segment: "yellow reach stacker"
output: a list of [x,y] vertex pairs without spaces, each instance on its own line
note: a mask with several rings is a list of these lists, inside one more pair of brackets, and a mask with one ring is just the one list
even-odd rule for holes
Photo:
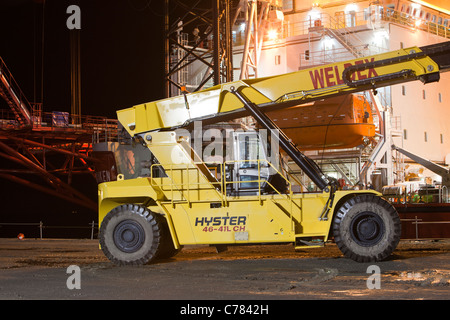
[[[336,179],[325,176],[314,162],[305,156],[265,113],[317,100],[415,80],[427,83],[440,80],[440,73],[450,68],[450,42],[424,47],[415,47],[270,77],[236,81],[215,86],[205,90],[147,103],[118,111],[118,119],[128,137],[120,145],[127,144],[127,152],[115,152],[115,160],[111,167],[118,170],[116,178],[109,174],[107,180],[98,186],[99,202],[100,246],[106,256],[113,262],[120,265],[137,265],[172,256],[185,245],[206,244],[221,247],[234,244],[291,243],[297,248],[322,246],[332,237],[345,256],[359,262],[380,261],[389,256],[397,246],[401,232],[401,222],[395,209],[374,190],[338,190]],[[198,133],[189,136],[195,123],[212,124],[238,118],[251,115],[258,123],[259,131],[231,132],[226,147],[229,152],[223,161],[204,162],[201,150],[191,147]],[[320,192],[297,192],[291,184],[292,180],[275,161],[279,150],[288,155],[318,188]],[[121,173],[131,159],[143,165],[139,171]],[[273,148],[269,157],[268,140],[279,149]],[[265,129],[265,137],[260,136]]]

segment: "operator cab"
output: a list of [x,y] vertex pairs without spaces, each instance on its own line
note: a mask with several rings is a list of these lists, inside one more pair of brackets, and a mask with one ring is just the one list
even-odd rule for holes
[[279,176],[278,170],[279,166],[278,161],[279,157],[277,151],[272,150],[271,145],[262,132],[254,131],[247,132],[231,132],[231,146],[228,147],[231,152],[231,160],[225,161],[227,185],[227,193],[234,195],[253,195],[261,193],[271,193],[276,192],[275,188],[280,192],[285,192],[286,188],[286,181]]
[[267,148],[263,145],[258,132],[233,132],[231,135],[231,148],[232,160],[226,162],[225,166],[227,173],[227,181],[231,182],[228,186],[227,192],[234,194],[244,193],[249,194],[257,193],[259,189],[264,190],[267,184],[266,182],[269,177],[269,165],[267,162]]

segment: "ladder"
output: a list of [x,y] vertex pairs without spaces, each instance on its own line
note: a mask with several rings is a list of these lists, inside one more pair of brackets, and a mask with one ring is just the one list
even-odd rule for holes
[[1,57],[0,58],[0,96],[5,100],[12,110],[19,125],[19,128],[22,128],[31,126],[32,122],[30,111],[31,109],[30,104],[23,93],[9,70]]

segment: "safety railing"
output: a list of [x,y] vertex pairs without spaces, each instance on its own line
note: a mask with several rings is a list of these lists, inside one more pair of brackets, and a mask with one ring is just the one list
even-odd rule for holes
[[448,186],[442,185],[439,189],[439,202],[442,203],[448,203],[450,202],[449,195],[449,191],[447,187]]
[[262,196],[261,188],[261,184],[264,183],[268,185],[271,189],[281,196],[283,195],[277,188],[266,179],[261,179],[261,163],[267,164],[265,167],[273,168],[274,172],[280,175],[288,185],[289,195],[290,196],[286,199],[292,202],[292,185],[290,181],[280,172],[278,170],[273,164],[266,160],[262,159],[256,160],[241,160],[225,161],[224,166],[225,169],[227,165],[231,165],[247,163],[256,163],[258,171],[258,179],[254,180],[247,180],[243,181],[239,180],[232,180],[228,181],[224,180],[225,188],[224,187],[225,193],[225,198],[227,190],[226,186],[229,184],[233,185],[234,184],[239,184],[244,182],[247,183],[257,183],[258,187],[258,192],[257,194],[260,205],[262,202],[261,194]]
[[[72,226],[50,225],[46,225],[41,221],[38,223],[16,223],[12,222],[4,223],[0,223],[0,228],[5,226],[8,227],[20,226],[23,227],[38,227],[39,229],[39,237],[42,241],[44,239],[43,234],[43,230],[46,229],[73,229],[71,230],[78,229],[91,229],[90,238],[92,241],[94,238],[95,231],[97,230],[98,224],[93,221],[86,226]],[[19,235],[21,234],[24,235],[20,232]]]
[[[311,51],[306,53],[302,51],[299,55],[300,59],[299,60],[300,63],[299,68],[300,69],[338,62],[348,60],[354,59],[355,57],[351,52],[344,48],[332,48],[334,49]],[[387,50],[381,47],[377,47],[372,45],[356,45],[358,46],[353,46],[354,50],[358,51],[361,55],[365,56],[378,54],[383,53]]]
[[401,25],[409,27],[414,30],[421,30],[433,34],[446,38],[450,38],[450,26],[448,25],[440,24],[426,19],[422,19],[417,17],[391,9],[388,9],[381,14],[381,19],[385,21],[390,22],[396,23]]
[[1,92],[3,87],[6,91],[5,94],[10,96],[12,100],[10,103],[12,104],[11,107],[14,108],[16,114],[16,119],[18,119],[17,117],[20,117],[21,121],[20,125],[24,125],[28,123],[23,123],[24,119],[27,122],[31,120],[30,117],[30,113],[31,105],[17,83],[12,74],[1,57],[0,58],[0,90]]
[[332,17],[327,13],[323,12],[314,17],[310,16],[307,19],[299,21],[285,21],[283,25],[283,38],[294,36],[303,35],[308,35],[315,28],[327,28],[335,30],[352,27],[367,25],[369,20],[367,14],[361,11],[362,12],[356,12],[352,14],[349,13],[339,17]]
[[[33,105],[31,115],[32,127],[33,131],[44,131],[71,132],[84,133],[92,135],[92,142],[96,143],[113,141],[117,141],[118,137],[118,120],[99,116],[81,115],[75,115],[64,112],[42,112],[41,108],[37,105]],[[20,128],[20,124],[17,120],[15,113],[10,110],[0,109],[0,129],[5,130],[11,130]]]
[[[446,38],[450,38],[450,25],[440,24],[431,20],[422,19],[388,8],[380,8],[375,12],[371,12],[367,9],[363,11],[345,13],[339,16],[332,16],[325,12],[321,12],[316,15],[310,15],[305,20],[295,21],[283,20],[282,32],[278,38],[285,38],[295,36],[308,35],[311,31],[318,30],[322,28],[327,28],[333,30],[350,30],[349,28],[367,25],[373,25],[374,22],[379,21],[391,22],[405,26],[415,30],[420,30]],[[245,30],[235,30],[233,38],[233,46],[243,45],[245,38],[244,34]],[[346,31],[346,37],[358,37],[354,34],[350,34]],[[268,40],[268,35],[264,34],[265,40]],[[355,43],[361,43],[359,40]]]
[[[419,232],[422,230],[419,230],[419,226],[432,225],[433,225],[433,229],[434,228],[440,227],[437,225],[444,225],[450,224],[450,221],[443,220],[431,221],[424,221],[416,216],[413,218],[409,218],[401,219],[399,220],[403,223],[410,223],[415,226],[414,227],[415,235],[415,240],[424,239],[429,239],[438,238],[436,239],[448,238],[448,235],[430,236],[428,233],[428,236],[420,236],[425,232]],[[443,227],[446,228],[445,226]]]
[[[217,184],[206,179],[201,179],[204,181],[200,181],[200,176],[204,174],[198,169],[197,165],[204,165],[207,163],[193,163],[195,162],[183,165],[179,164],[152,164],[150,168],[150,180],[153,186],[160,188],[163,191],[169,192],[172,206],[179,202],[186,202],[190,205],[191,202],[205,202],[210,200],[195,200],[191,198],[191,191],[197,191],[216,190]],[[190,171],[197,173],[197,181],[193,181],[190,177]],[[183,182],[179,182],[175,181],[174,177],[179,177]],[[223,193],[222,184],[219,184],[220,192]],[[160,176],[160,172],[165,172],[165,176]],[[179,193],[180,196],[178,200],[175,193]],[[158,171],[158,176],[153,175]]]
[[425,188],[419,189],[418,184],[408,184],[406,185],[388,186],[383,189],[383,195],[386,199],[392,203],[401,204],[433,203],[449,203],[450,201],[448,189],[445,185],[429,188]]
[[[161,191],[167,192],[171,206],[181,202],[190,204],[194,202],[213,202],[210,198],[206,199],[202,199],[198,197],[194,198],[190,195],[194,191],[199,192],[209,190],[214,190],[217,196],[217,200],[223,206],[228,206],[229,201],[239,201],[239,197],[235,197],[235,195],[228,192],[228,186],[231,185],[245,183],[255,183],[258,185],[257,190],[257,199],[261,205],[264,201],[262,186],[263,183],[270,187],[273,192],[279,195],[291,204],[289,210],[291,220],[294,205],[298,206],[293,200],[293,191],[292,184],[289,178],[296,179],[287,172],[287,177],[280,172],[273,164],[266,160],[262,159],[257,160],[240,160],[226,161],[223,163],[193,162],[185,165],[173,164],[166,165],[162,164],[153,164],[151,167],[151,173],[150,180],[153,186],[160,188]],[[227,167],[239,165],[243,163],[249,163],[256,164],[257,168],[257,179],[243,181],[239,180],[227,179]],[[286,193],[281,192],[269,181],[262,176],[261,171],[263,167],[268,168],[281,177],[286,183]],[[206,177],[197,166],[206,166],[216,173],[220,173],[220,177],[214,176],[211,172],[211,177]],[[166,176],[162,177],[153,175],[153,172],[160,172],[160,168],[164,169]],[[203,175],[202,179],[198,178],[193,182],[191,171],[195,172],[198,176]],[[183,182],[177,182],[175,177],[178,177]]]
[[19,121],[18,122],[15,114],[12,110],[4,109],[0,109],[0,129],[5,130],[10,130],[8,129],[14,130],[19,129],[21,126],[20,122]]

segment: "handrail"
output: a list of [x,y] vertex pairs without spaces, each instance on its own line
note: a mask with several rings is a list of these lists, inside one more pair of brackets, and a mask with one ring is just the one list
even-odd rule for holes
[[38,223],[14,223],[8,222],[4,223],[0,222],[0,228],[3,226],[39,226],[40,240],[43,240],[43,229],[91,229],[91,240],[93,240],[94,236],[94,230],[98,227],[98,223],[94,221],[88,224],[90,226],[67,226],[55,225],[47,226],[41,221]]
[[423,19],[417,18],[401,12],[389,8],[381,14],[381,19],[388,22],[392,22],[396,23],[416,29],[447,38],[450,38],[450,27],[430,21]]
[[[285,176],[271,163],[264,159],[258,159],[256,160],[230,160],[223,163],[211,162],[195,162],[189,163],[185,166],[181,164],[174,168],[173,164],[166,165],[162,164],[152,164],[150,178],[151,183],[162,188],[169,187],[169,189],[164,191],[169,191],[171,196],[170,203],[174,207],[176,202],[187,202],[189,206],[194,202],[207,202],[211,201],[210,199],[204,200],[200,199],[196,200],[192,199],[190,194],[192,190],[198,190],[203,186],[208,186],[212,190],[219,191],[210,181],[200,182],[194,182],[189,180],[189,170],[194,170],[201,174],[203,173],[198,169],[197,164],[219,166],[221,175],[220,188],[220,192],[216,192],[220,197],[221,206],[227,206],[230,199],[227,193],[227,184],[243,183],[239,180],[226,181],[225,169],[227,165],[245,162],[256,162],[258,169],[258,179],[245,181],[247,183],[258,183],[258,200],[261,206],[263,202],[261,187],[263,181],[279,195],[289,202],[289,218],[293,223],[293,205],[300,209],[300,206],[294,202],[293,195],[292,184],[290,180]],[[274,185],[265,179],[261,179],[261,162],[268,164],[264,167],[270,167],[284,179],[287,183],[289,192],[285,194],[281,193]],[[173,174],[174,171],[187,171],[186,183],[182,182],[178,183],[174,181]],[[166,177],[153,177],[154,167],[163,167],[166,173]],[[180,195],[180,200],[174,200],[174,191],[178,191]],[[164,183],[164,178],[168,178],[168,184]],[[161,179],[161,183],[158,183],[157,179]],[[293,177],[287,172],[287,176]]]
[[[261,178],[261,162],[267,163],[266,167],[270,167],[284,179],[288,185],[292,194],[292,183],[270,162],[264,159],[257,159],[255,160],[230,160],[223,163],[211,162],[194,162],[186,164],[186,167],[178,163],[174,169],[174,164],[152,164],[150,178],[155,182],[157,181],[153,179],[158,179],[169,178],[172,182],[169,184],[161,184],[160,187],[168,186],[175,187],[179,192],[183,193],[183,189],[192,190],[190,186],[194,185],[200,186],[204,185],[207,186],[211,186],[211,189],[217,189],[209,182],[190,182],[188,187],[184,188],[187,183],[176,183],[171,176],[168,175],[164,177],[153,177],[153,168],[158,167],[162,167],[166,173],[169,172],[184,170],[195,170],[199,171],[196,165],[218,166],[220,167],[220,171],[222,178],[222,182],[220,184],[221,191],[226,190],[226,185],[243,182],[239,180],[235,180],[227,181],[223,179],[225,176],[225,166],[231,164],[246,162],[253,162],[258,164],[258,179],[244,182],[265,182],[270,183],[266,180]],[[282,195],[275,187],[270,184],[274,191]],[[295,179],[290,173],[286,172],[289,177]],[[226,191],[221,193],[226,194]]]
[[442,202],[447,203],[448,201],[448,189],[446,185],[442,185],[439,189],[439,200],[440,204]]
[[[150,175],[151,183],[156,185],[162,188],[165,186],[169,186],[170,188],[171,199],[170,200],[173,207],[174,203],[178,201],[186,201],[190,205],[191,202],[195,202],[190,198],[190,191],[195,190],[190,187],[193,185],[198,185],[199,189],[203,186],[211,187],[208,189],[216,189],[213,184],[208,181],[202,182],[191,182],[189,179],[189,174],[187,174],[187,183],[176,183],[172,177],[172,174],[167,174],[167,172],[172,172],[176,171],[185,170],[189,173],[189,170],[195,170],[200,173],[202,172],[195,166],[191,167],[189,166],[196,163],[188,163],[185,168],[182,164],[177,164],[175,169],[173,164],[152,164],[150,168]],[[155,167],[162,167],[165,172],[166,172],[166,176],[162,177],[154,177],[153,172]],[[154,179],[163,179],[168,178],[171,182],[168,184],[160,184]],[[178,191],[184,200],[174,200],[174,191]],[[183,190],[187,190],[187,198]],[[222,184],[220,184],[222,194]],[[203,201],[195,201],[198,202],[205,202]],[[162,189],[164,191],[168,191],[163,189]]]
[[[280,37],[284,38],[301,35],[305,35],[309,34],[311,28],[317,27],[316,20],[320,21],[319,27],[330,28],[328,29],[337,30],[344,29],[350,32],[349,28],[359,26],[366,25],[371,22],[373,14],[368,14],[363,11],[359,11],[352,15],[347,13],[339,17],[334,17],[326,12],[321,12],[319,18],[315,19],[306,19],[298,21],[289,21],[285,20],[283,23],[283,33]],[[438,35],[446,38],[450,38],[450,25],[448,26],[423,19],[416,18],[409,15],[390,8],[385,8],[380,12],[379,10],[376,14],[381,21],[392,22]],[[350,25],[345,22],[351,20],[354,22]],[[240,45],[237,40],[234,45]]]
[[[38,109],[32,109],[31,125],[33,131],[52,131],[52,130],[72,132],[80,132],[90,134],[92,134],[93,143],[113,141],[117,140],[118,136],[118,120],[100,116],[82,115],[83,116],[69,114],[67,119],[60,123],[52,123],[52,117],[54,113],[50,112],[42,112]],[[0,109],[0,130],[15,130],[20,127],[15,114],[12,110]]]
[[1,81],[12,96],[12,98],[18,100],[14,102],[15,105],[20,104],[17,106],[21,109],[16,111],[20,113],[19,117],[24,117],[25,122],[24,125],[31,125],[31,114],[30,116],[31,108],[31,104],[27,99],[25,95],[20,88],[20,87],[14,78],[11,72],[2,58],[0,56],[0,76],[5,79],[7,83],[3,83],[3,80]]

